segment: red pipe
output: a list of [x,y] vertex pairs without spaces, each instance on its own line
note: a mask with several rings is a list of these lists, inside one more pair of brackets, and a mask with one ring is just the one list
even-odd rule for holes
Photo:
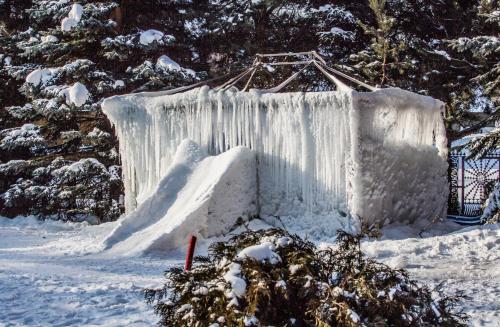
[[191,235],[189,244],[186,256],[185,267],[185,271],[187,271],[191,270],[194,252],[197,238],[193,235]]

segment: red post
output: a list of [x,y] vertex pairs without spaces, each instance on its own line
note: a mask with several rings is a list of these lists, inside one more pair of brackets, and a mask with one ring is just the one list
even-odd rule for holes
[[191,236],[187,252],[186,256],[185,267],[185,271],[189,271],[191,269],[192,265],[193,258],[196,242],[197,238],[193,235],[191,235]]

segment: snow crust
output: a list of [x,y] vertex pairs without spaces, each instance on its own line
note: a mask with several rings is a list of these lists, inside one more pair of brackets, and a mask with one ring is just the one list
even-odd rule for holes
[[123,164],[126,209],[129,213],[151,195],[173,160],[177,146],[185,137],[194,140],[209,154],[219,154],[237,146],[247,146],[257,153],[258,187],[258,211],[262,217],[281,216],[287,225],[297,224],[332,236],[337,228],[349,230],[357,224],[351,217],[359,218],[368,223],[398,220],[413,220],[441,214],[445,211],[447,193],[446,172],[446,140],[442,116],[443,104],[437,100],[397,89],[385,89],[368,93],[338,91],[334,92],[267,94],[259,91],[239,92],[233,90],[215,91],[206,87],[170,96],[162,92],[119,96],[107,99],[103,102],[103,110],[116,127]]
[[209,156],[193,141],[183,140],[172,159],[171,165],[152,196],[143,202],[137,209],[121,219],[119,224],[104,241],[104,247],[116,254],[131,255],[176,249],[186,244],[190,233],[202,238],[214,237],[228,231],[235,224],[237,217],[247,217],[256,213],[256,162],[255,153],[245,147],[237,147],[217,156]]

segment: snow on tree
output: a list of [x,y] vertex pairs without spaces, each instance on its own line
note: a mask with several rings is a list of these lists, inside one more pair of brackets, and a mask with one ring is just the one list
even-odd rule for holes
[[[0,3],[3,20],[0,38],[0,80],[5,86],[0,92],[0,104],[3,108],[0,115],[1,128],[6,130],[2,132],[1,159],[7,165],[9,160],[28,159],[28,166],[46,167],[50,172],[56,155],[67,157],[66,165],[92,159],[94,165],[80,171],[81,178],[72,192],[60,193],[69,187],[66,182],[54,180],[55,176],[42,178],[26,175],[21,180],[8,178],[11,182],[0,189],[0,195],[6,199],[0,207],[0,212],[7,215],[36,213],[66,215],[76,209],[102,220],[116,219],[122,213],[122,204],[118,203],[122,189],[121,182],[114,172],[114,188],[102,187],[98,193],[91,191],[93,175],[97,174],[104,181],[109,179],[106,167],[116,167],[119,159],[115,148],[117,144],[110,125],[101,112],[100,106],[102,99],[111,95],[139,89],[170,88],[194,82],[198,77],[193,70],[182,67],[174,61],[176,55],[170,51],[176,44],[175,30],[164,30],[148,29],[134,24],[141,13],[130,13],[128,24],[124,24],[117,11],[122,9],[119,1],[65,1],[44,0],[32,2],[18,2],[8,1]],[[31,197],[35,188],[46,198],[43,202]],[[51,204],[42,209],[36,204],[44,202]],[[102,169],[95,170],[90,167],[98,167],[97,163],[104,164]],[[56,201],[62,201],[65,205],[58,206]],[[152,7],[150,15],[155,14]]]
[[28,156],[38,150],[46,146],[46,142],[42,135],[39,127],[33,124],[24,124],[23,126],[9,130],[4,130],[4,135],[0,142],[0,150],[2,150],[7,159],[8,158],[16,155],[21,157]]
[[[66,147],[59,136],[67,130],[80,130],[85,136],[96,127],[112,135],[110,124],[100,112],[101,100],[109,96],[136,91],[166,89],[188,84],[203,78],[238,69],[250,63],[255,53],[317,50],[333,65],[371,83],[394,86],[438,98],[447,104],[448,137],[450,142],[480,129],[498,118],[498,0],[451,1],[393,0],[339,1],[286,0],[282,1],[222,0],[176,1],[172,0],[114,1],[0,0],[0,125],[0,129],[17,128],[27,123],[41,125],[47,145],[52,150],[65,148],[60,154],[75,149],[76,143]],[[92,156],[108,165],[118,164],[110,156],[112,149],[102,148],[87,152],[91,146],[84,137],[80,143],[81,150],[75,159]],[[256,86],[271,86],[271,81],[288,77],[291,70],[280,68],[266,71],[256,79]],[[298,82],[304,89],[325,90],[325,84],[315,75],[307,71]],[[66,95],[75,84],[84,86],[89,93],[75,101],[68,101]],[[489,119],[478,118],[478,109],[486,114]],[[104,157],[97,157],[97,152],[108,152]],[[483,144],[497,144],[493,140]],[[53,156],[45,161],[48,165]]]
[[[492,123],[498,121],[500,113],[499,107],[500,103],[500,41],[498,34],[500,23],[499,5],[498,1],[482,0],[474,6],[478,13],[473,17],[471,24],[472,26],[470,35],[463,35],[448,42],[454,52],[464,58],[467,64],[467,84],[458,95],[460,99],[453,111],[454,122],[460,121],[456,117],[467,114],[467,111],[481,111],[488,115],[486,119],[466,125],[457,123],[463,130],[455,133],[460,136],[471,134]],[[483,138],[472,143],[469,148],[473,150],[472,155],[478,156],[486,154],[491,149],[498,148],[499,137],[498,130],[494,129],[491,133],[487,133]]]
[[500,183],[496,183],[488,199],[486,200],[483,213],[481,217],[481,221],[485,223],[498,223],[500,220]]

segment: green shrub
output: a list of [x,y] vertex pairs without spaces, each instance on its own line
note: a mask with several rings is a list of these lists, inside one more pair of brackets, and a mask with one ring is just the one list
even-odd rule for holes
[[278,228],[258,232],[248,231],[234,237],[225,243],[216,243],[211,246],[207,257],[198,257],[194,268],[187,272],[177,266],[166,271],[166,283],[162,289],[149,289],[145,291],[146,301],[154,304],[155,312],[161,316],[160,324],[166,326],[368,326],[465,326],[465,316],[456,306],[458,298],[444,296],[440,291],[438,298],[433,298],[433,293],[427,286],[420,286],[410,278],[405,270],[396,270],[364,256],[360,248],[361,235],[353,236],[340,231],[335,246],[321,249],[311,243]]

